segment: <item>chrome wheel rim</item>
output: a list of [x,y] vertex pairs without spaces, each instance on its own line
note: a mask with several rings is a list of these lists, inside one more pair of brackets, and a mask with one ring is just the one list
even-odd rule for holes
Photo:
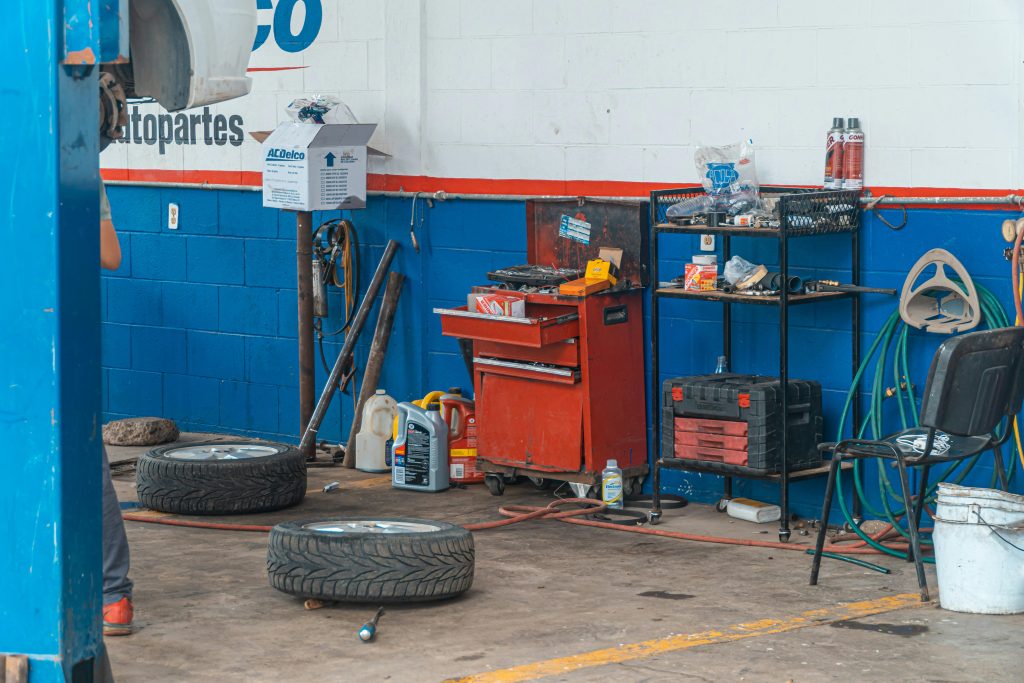
[[281,451],[277,448],[255,444],[229,443],[222,444],[209,444],[179,447],[165,452],[163,456],[174,460],[191,461],[242,460],[260,458],[277,454]]
[[439,531],[440,527],[431,524],[390,520],[330,520],[305,524],[302,528],[314,531],[339,534],[346,533],[394,534],[403,533],[423,533]]

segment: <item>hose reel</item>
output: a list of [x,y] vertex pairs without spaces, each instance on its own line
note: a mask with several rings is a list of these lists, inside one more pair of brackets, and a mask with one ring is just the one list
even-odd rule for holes
[[[899,315],[905,323],[918,329],[937,334],[952,334],[973,329],[981,322],[981,308],[976,288],[966,269],[956,257],[944,249],[932,249],[925,253],[912,268],[903,286],[899,304]],[[914,285],[924,272],[932,266],[936,267],[934,275],[919,285]],[[952,279],[947,275],[946,267],[952,268],[957,280]]]

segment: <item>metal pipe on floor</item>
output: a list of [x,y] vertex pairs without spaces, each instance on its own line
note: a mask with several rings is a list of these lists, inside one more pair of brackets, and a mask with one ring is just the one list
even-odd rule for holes
[[[306,431],[314,412],[315,392],[313,325],[312,222],[312,212],[300,211],[296,213],[296,253],[297,275],[299,393],[300,430]],[[315,459],[315,444],[311,442],[301,449],[308,461]]]
[[327,409],[336,390],[344,368],[354,352],[355,345],[363,328],[386,276],[399,244],[394,240],[390,240],[385,247],[384,253],[350,326],[341,349],[314,410],[312,417],[301,438],[299,449],[306,452],[314,446],[317,433],[326,414]]

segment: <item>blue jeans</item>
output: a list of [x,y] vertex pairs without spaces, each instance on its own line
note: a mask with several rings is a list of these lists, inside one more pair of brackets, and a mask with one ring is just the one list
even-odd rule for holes
[[128,577],[130,562],[129,548],[120,506],[113,484],[106,452],[104,447],[102,454],[103,478],[102,500],[103,546],[103,605],[114,603],[124,598],[131,599],[133,584]]

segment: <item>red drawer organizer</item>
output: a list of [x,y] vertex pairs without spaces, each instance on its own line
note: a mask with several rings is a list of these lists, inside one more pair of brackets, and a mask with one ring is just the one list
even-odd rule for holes
[[748,423],[733,421],[676,417],[674,421],[674,456],[681,459],[719,462],[741,466],[748,466]]

